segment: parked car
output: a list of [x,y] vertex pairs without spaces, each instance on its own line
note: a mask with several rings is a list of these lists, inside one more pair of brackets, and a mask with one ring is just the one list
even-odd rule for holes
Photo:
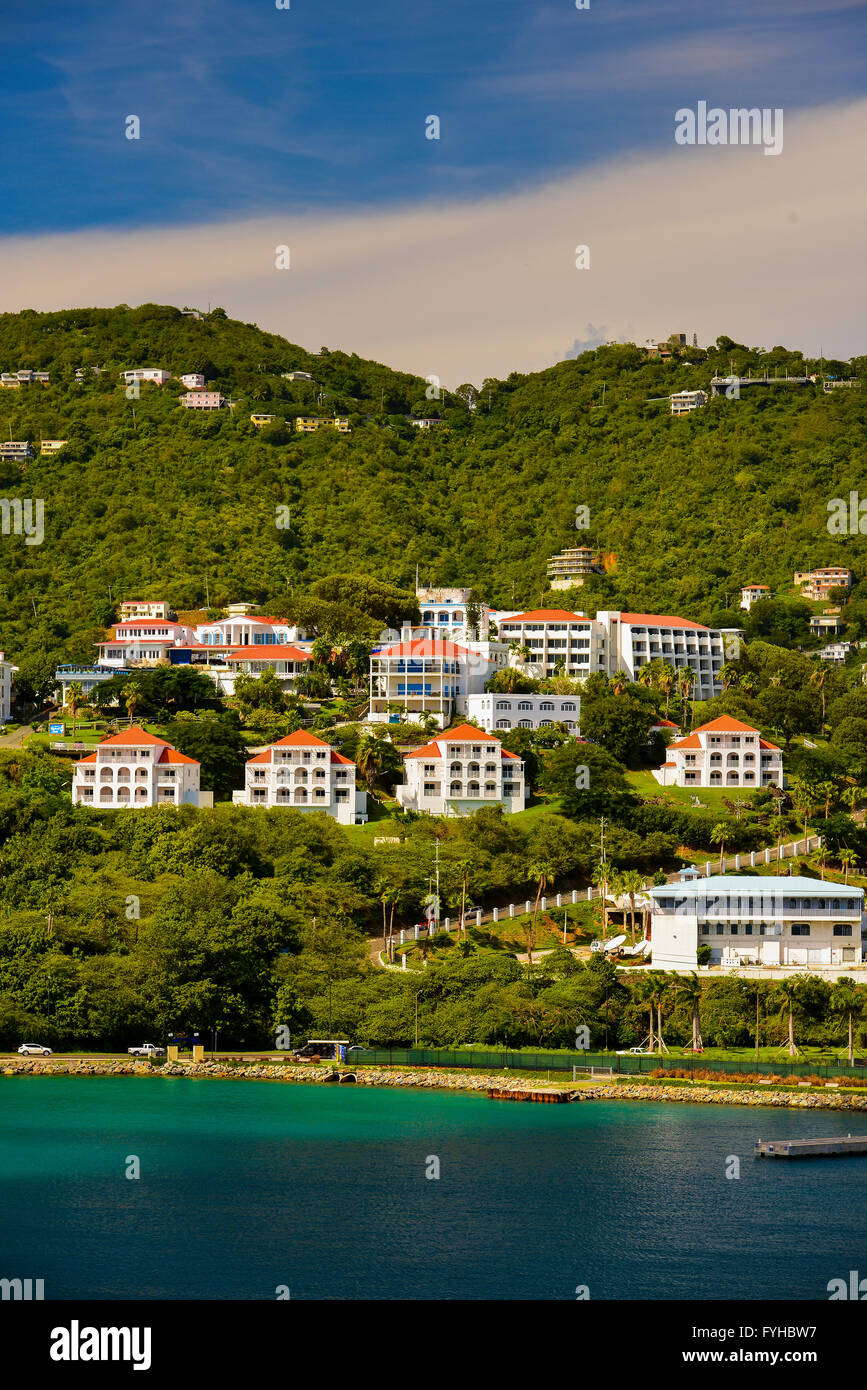
[[128,1055],[153,1057],[165,1055],[165,1048],[150,1043],[146,1043],[137,1047],[130,1047],[128,1050]]
[[31,1043],[23,1043],[18,1049],[19,1054],[27,1056],[48,1056],[52,1055],[52,1050],[47,1046]]

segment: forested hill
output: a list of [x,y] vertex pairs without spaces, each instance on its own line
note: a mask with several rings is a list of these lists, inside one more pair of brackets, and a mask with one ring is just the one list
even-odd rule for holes
[[[618,554],[617,569],[583,590],[584,607],[625,607],[708,619],[750,579],[788,589],[794,569],[843,562],[862,573],[865,538],[828,535],[828,500],[859,489],[865,459],[867,392],[843,389],[755,388],[679,419],[668,415],[668,392],[706,386],[714,372],[806,370],[801,354],[778,347],[764,354],[721,339],[711,351],[683,348],[671,362],[646,362],[636,346],[606,346],[536,374],[458,386],[440,401],[425,399],[425,381],[339,351],[311,352],[215,311],[198,320],[168,306],[0,315],[0,371],[49,370],[52,384],[0,391],[4,439],[69,439],[60,454],[4,464],[0,496],[44,500],[45,540],[30,546],[23,535],[0,535],[0,646],[17,661],[43,652],[53,660],[93,656],[92,642],[122,597],[164,597],[180,610],[246,600],[272,607],[324,575],[355,572],[411,587],[417,564],[423,581],[472,586],[498,606],[537,604],[545,588],[545,559],[565,546],[587,543]],[[179,408],[177,381],[128,399],[117,373],[135,365],[201,372],[237,405],[212,416]],[[301,414],[348,414],[354,432],[299,435],[281,423]],[[867,375],[867,357],[822,366],[836,376]],[[440,413],[448,428],[419,432],[404,417]],[[275,424],[256,430],[250,412],[275,414]],[[283,371],[310,371],[314,383],[287,382]],[[578,506],[589,507],[590,529],[574,527]],[[77,382],[75,368],[104,368]]]

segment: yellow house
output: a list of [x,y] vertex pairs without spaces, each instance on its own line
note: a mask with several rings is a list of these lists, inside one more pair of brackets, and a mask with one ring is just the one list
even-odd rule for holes
[[250,419],[254,426],[261,427],[274,421],[276,415],[270,414],[251,414]]
[[342,433],[351,433],[348,417],[337,417],[330,419],[319,417],[296,417],[296,431],[301,432],[315,432],[322,427],[328,427],[333,428]]

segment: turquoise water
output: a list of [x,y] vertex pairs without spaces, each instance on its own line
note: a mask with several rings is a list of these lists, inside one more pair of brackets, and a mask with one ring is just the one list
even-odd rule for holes
[[[616,1102],[545,1106],[493,1102],[474,1094],[142,1078],[0,1078],[0,1277],[44,1278],[46,1298],[273,1299],[281,1285],[296,1299],[414,1298],[574,1299],[577,1285],[588,1285],[592,1299],[827,1299],[827,1281],[866,1265],[867,1159],[758,1163],[751,1157],[754,1139],[867,1132],[867,1116]],[[741,1158],[741,1178],[724,1177],[728,1155]],[[124,1176],[131,1154],[141,1161],[138,1181]],[[439,1158],[440,1179],[426,1178],[429,1157]]]

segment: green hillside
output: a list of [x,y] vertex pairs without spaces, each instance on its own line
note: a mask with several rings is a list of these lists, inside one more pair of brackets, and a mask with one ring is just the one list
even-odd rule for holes
[[[43,651],[53,659],[91,658],[93,641],[123,596],[164,597],[181,610],[245,600],[280,609],[322,575],[353,571],[410,587],[417,564],[422,580],[472,585],[495,606],[536,604],[545,590],[545,557],[567,545],[589,543],[619,554],[618,569],[583,590],[583,605],[669,612],[707,619],[748,579],[788,591],[794,569],[842,561],[862,573],[863,537],[828,536],[827,501],[858,488],[867,439],[864,391],[776,388],[713,403],[685,418],[671,418],[665,398],[670,391],[705,386],[714,372],[806,370],[801,354],[779,348],[763,354],[723,339],[709,353],[686,347],[670,362],[645,362],[635,346],[608,346],[532,375],[477,383],[430,402],[422,380],[329,348],[315,354],[215,311],[200,321],[165,306],[0,315],[0,370],[49,369],[52,384],[0,392],[3,438],[68,438],[60,455],[1,465],[0,495],[44,500],[45,543],[30,546],[17,534],[0,536],[0,645],[17,660]],[[211,417],[180,409],[175,386],[142,388],[139,400],[127,400],[118,372],[143,365],[203,373],[238,405]],[[349,414],[354,433],[299,436],[282,424],[299,413]],[[404,416],[441,413],[448,429],[418,432]],[[824,365],[836,375],[867,375],[867,357]],[[260,432],[249,421],[251,410],[277,415],[275,424]],[[311,372],[315,383],[289,383],[280,374],[293,368]],[[575,510],[590,507],[590,530],[575,531]],[[106,370],[77,383],[74,369],[98,366]],[[278,527],[278,509],[289,507],[289,529]]]

